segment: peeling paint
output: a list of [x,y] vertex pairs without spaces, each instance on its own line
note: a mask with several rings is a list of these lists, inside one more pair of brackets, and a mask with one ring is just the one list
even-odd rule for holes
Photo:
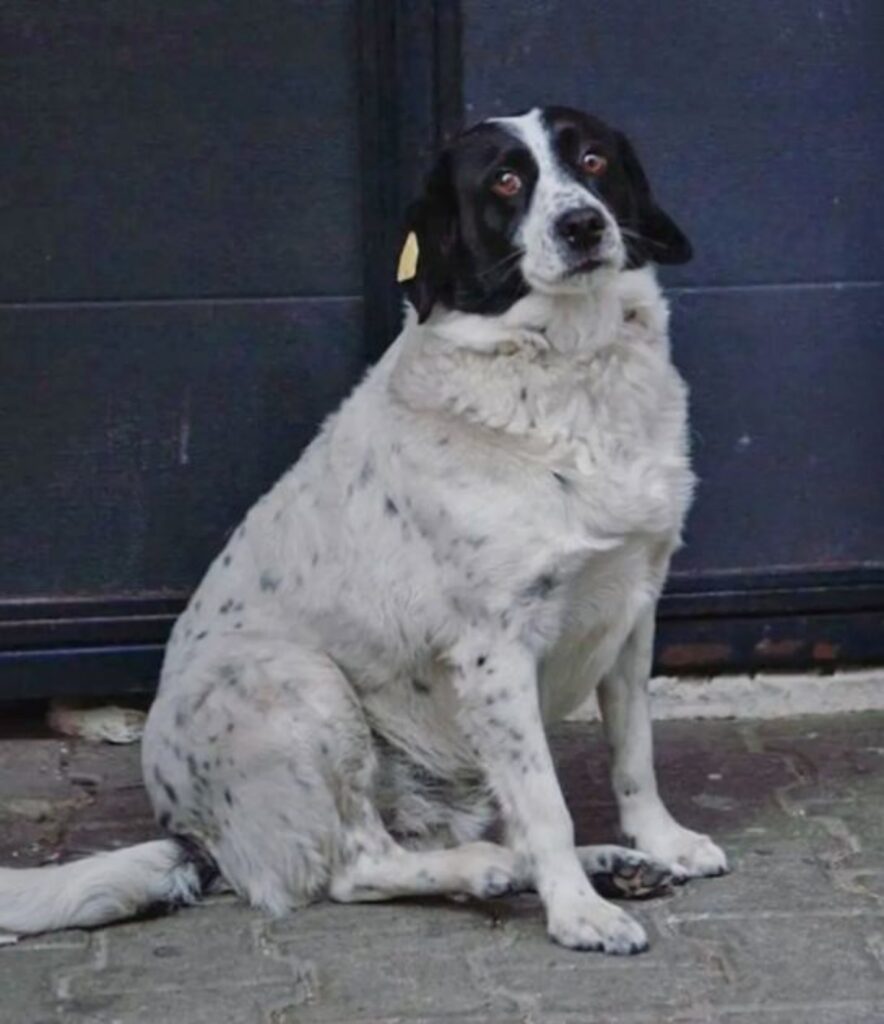
[[818,641],[813,644],[812,653],[813,661],[836,661],[840,652],[840,645],[824,641]]
[[805,643],[805,641],[798,639],[784,639],[776,640],[766,637],[755,644],[755,652],[760,655],[775,657],[789,657],[801,650]]
[[730,645],[721,643],[696,643],[694,644],[675,644],[665,647],[660,653],[659,659],[660,663],[668,668],[678,668],[715,665],[727,661],[732,653]]

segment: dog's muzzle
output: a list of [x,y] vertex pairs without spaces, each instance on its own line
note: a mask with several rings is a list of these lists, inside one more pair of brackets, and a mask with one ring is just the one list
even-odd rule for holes
[[607,220],[602,212],[595,207],[582,206],[567,211],[560,216],[555,224],[555,231],[567,260],[566,277],[591,271],[609,260],[609,247],[606,243]]

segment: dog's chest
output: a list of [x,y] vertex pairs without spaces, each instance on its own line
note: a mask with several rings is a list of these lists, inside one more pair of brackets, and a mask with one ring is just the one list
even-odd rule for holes
[[508,607],[542,657],[541,695],[545,713],[556,719],[580,703],[610,667],[641,612],[653,605],[662,584],[668,558],[679,536],[693,486],[686,445],[686,393],[664,350],[614,346],[583,364],[553,359],[531,360],[509,379],[503,373],[485,392],[500,417],[508,408],[500,454],[453,495],[455,531],[492,537],[492,545],[478,551],[468,587],[487,585],[492,603]]
[[483,482],[473,481],[478,501],[497,508],[518,542],[560,549],[565,541],[585,549],[587,557],[619,546],[628,538],[644,537],[653,545],[658,538],[678,534],[694,487],[687,453],[685,388],[662,346],[648,344],[640,338],[634,343],[614,343],[587,360],[569,359],[552,352],[500,366],[493,378],[481,381],[482,402],[477,404],[475,418],[495,426],[499,444],[481,474]]

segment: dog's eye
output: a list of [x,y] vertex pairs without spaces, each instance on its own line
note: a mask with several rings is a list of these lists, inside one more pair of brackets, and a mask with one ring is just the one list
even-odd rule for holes
[[522,181],[518,174],[510,170],[505,169],[497,172],[491,186],[494,192],[503,197],[509,198],[514,196],[522,189]]
[[597,177],[604,173],[607,167],[608,163],[606,158],[590,150],[583,154],[580,160],[580,165],[583,171],[592,176]]

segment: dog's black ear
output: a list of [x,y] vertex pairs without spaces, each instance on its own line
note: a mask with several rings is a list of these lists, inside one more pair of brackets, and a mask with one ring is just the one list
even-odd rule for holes
[[647,177],[631,144],[624,134],[618,132],[618,144],[622,161],[632,193],[634,216],[632,227],[640,237],[626,236],[629,265],[634,268],[650,261],[660,264],[679,264],[688,262],[693,256],[692,244],[673,220],[654,200]]
[[427,319],[437,301],[450,301],[454,290],[455,258],[458,241],[458,215],[456,195],[452,175],[450,153],[442,152],[427,180],[423,196],[413,203],[407,211],[404,240],[413,232],[417,242],[417,258],[413,276],[402,282],[407,297],[416,310],[420,324]]

